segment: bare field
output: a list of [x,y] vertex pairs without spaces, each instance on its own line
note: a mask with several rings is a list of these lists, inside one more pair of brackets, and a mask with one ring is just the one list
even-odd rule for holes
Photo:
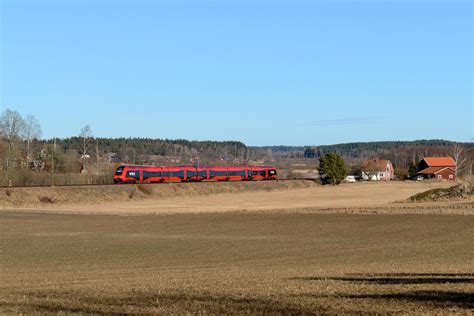
[[433,313],[471,314],[474,308],[474,217],[458,215],[384,215],[249,213],[216,213],[132,216],[31,213],[1,211],[0,219],[0,314],[41,314],[48,313],[71,314],[150,314],[189,313],[214,314],[227,313],[274,314]]
[[[442,313],[471,314],[474,309],[474,223],[472,200],[429,203],[397,203],[416,193],[450,184],[409,182],[347,184],[337,187],[316,185],[312,181],[290,182],[191,184],[98,187],[10,189],[3,199],[0,211],[0,314],[267,314],[293,314]],[[55,203],[42,203],[38,198],[47,196]]]

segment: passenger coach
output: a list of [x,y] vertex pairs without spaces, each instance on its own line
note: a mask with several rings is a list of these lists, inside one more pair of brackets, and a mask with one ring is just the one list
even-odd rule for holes
[[190,166],[172,167],[140,166],[121,166],[117,168],[114,177],[114,183],[151,183],[174,182],[214,181],[230,181],[273,180],[277,180],[277,172],[275,168],[270,166],[259,166],[255,167],[247,166],[223,167],[194,167]]

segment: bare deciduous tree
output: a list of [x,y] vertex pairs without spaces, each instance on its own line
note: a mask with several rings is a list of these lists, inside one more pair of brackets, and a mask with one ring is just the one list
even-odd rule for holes
[[81,129],[79,136],[79,140],[80,140],[79,144],[80,148],[79,149],[81,157],[83,161],[84,170],[87,170],[87,162],[89,158],[90,160],[89,149],[93,140],[93,136],[92,131],[89,125],[87,125]]
[[0,137],[1,137],[10,142],[15,141],[21,140],[24,135],[25,122],[21,116],[18,112],[13,110],[7,109],[2,114],[0,118]]
[[7,109],[2,114],[0,117],[0,136],[7,144],[7,148],[5,160],[5,166],[7,179],[11,181],[11,169],[15,160],[16,152],[19,143],[22,139],[24,135],[25,122],[21,116],[18,112],[13,110]]
[[466,167],[467,161],[467,157],[464,149],[462,145],[456,143],[453,147],[452,152],[452,157],[454,160],[456,164],[456,177],[457,179],[458,175],[462,174],[464,170]]
[[86,126],[82,128],[79,135],[80,141],[80,149],[81,159],[85,159],[87,158],[89,149],[93,138],[92,131],[89,125],[86,125]]
[[106,153],[99,149],[99,143],[98,139],[95,143],[95,147],[93,152],[92,153],[92,157],[96,165],[96,175],[98,175],[100,174],[101,166],[105,161],[106,163],[106,157],[107,157]]
[[27,167],[29,167],[29,162],[31,159],[31,142],[36,139],[40,138],[42,134],[42,130],[38,120],[32,115],[27,115],[25,120],[24,121],[24,139],[26,140],[27,144],[26,157]]

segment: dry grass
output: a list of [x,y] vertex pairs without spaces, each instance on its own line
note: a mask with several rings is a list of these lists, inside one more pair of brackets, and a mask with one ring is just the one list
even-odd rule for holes
[[[320,212],[351,213],[356,211],[364,213],[383,212],[419,213],[421,211],[431,213],[439,212],[465,214],[473,211],[471,200],[413,206],[408,203],[393,206],[394,201],[406,201],[408,197],[431,188],[448,187],[449,183],[402,182],[345,184],[337,187],[316,185],[313,181],[300,181],[272,182],[199,183],[108,186],[11,189],[11,195],[0,194],[0,204],[5,209],[17,208],[75,213],[141,214],[253,211],[274,211],[285,212],[289,210],[299,212]],[[44,196],[51,198],[55,203],[43,203],[38,199]],[[457,207],[459,203],[464,204],[461,208]]]
[[455,215],[367,215],[329,214],[237,213],[184,214],[149,216],[80,215],[15,212],[1,211],[0,219],[0,313],[42,314],[46,313],[89,314],[130,313],[136,314],[191,313],[215,314],[228,313],[286,314],[421,313],[472,313],[474,299],[474,244],[474,217]]
[[284,191],[295,190],[305,188],[317,187],[318,185],[312,181],[299,180],[295,181],[275,181],[255,182],[183,183],[150,184],[128,185],[89,186],[55,187],[7,188],[0,188],[0,208],[4,208],[45,207],[40,199],[45,196],[54,200],[54,204],[59,206],[72,205],[111,205],[111,203],[135,203],[140,201],[155,200],[153,201],[174,198],[205,196],[218,194],[222,194],[270,191]]

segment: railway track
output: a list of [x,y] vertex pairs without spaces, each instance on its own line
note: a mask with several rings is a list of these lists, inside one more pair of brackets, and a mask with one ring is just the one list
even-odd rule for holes
[[173,182],[151,183],[143,183],[139,182],[135,183],[123,183],[117,184],[113,183],[101,184],[71,184],[49,185],[37,185],[15,186],[0,186],[0,188],[4,189],[25,188],[36,188],[59,187],[93,187],[116,186],[132,186],[140,184],[141,185],[164,185],[175,184],[184,185],[197,184],[208,185],[226,183],[254,182],[262,182],[266,183],[271,182],[301,181],[315,181],[318,179],[308,178],[298,178],[296,179],[287,179],[269,180],[247,181],[240,181],[236,180],[230,181],[211,181],[189,182]]

